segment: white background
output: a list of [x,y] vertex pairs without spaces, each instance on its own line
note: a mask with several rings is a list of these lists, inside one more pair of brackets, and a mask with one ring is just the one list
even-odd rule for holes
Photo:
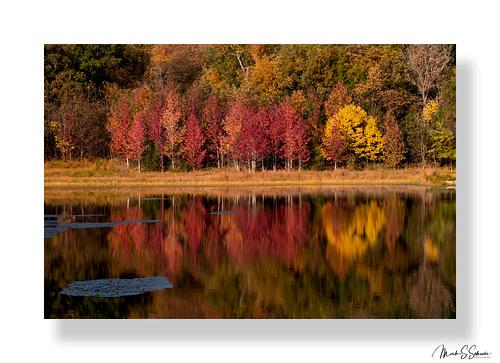
[[[500,239],[498,235],[499,219],[498,169],[500,138],[500,92],[499,12],[493,1],[376,1],[198,1],[88,1],[3,1],[0,6],[0,90],[1,225],[0,244],[0,362],[28,361],[72,362],[107,361],[133,362],[202,361],[252,362],[267,361],[283,362],[386,361],[431,361],[431,353],[438,344],[445,343],[450,351],[465,344],[477,344],[479,349],[493,352],[493,361],[500,356],[498,332],[499,287],[498,258]],[[457,43],[457,99],[458,131],[457,242],[457,320],[417,320],[235,321],[53,321],[43,319],[43,243],[42,232],[43,194],[43,43],[91,43],[258,43]]]

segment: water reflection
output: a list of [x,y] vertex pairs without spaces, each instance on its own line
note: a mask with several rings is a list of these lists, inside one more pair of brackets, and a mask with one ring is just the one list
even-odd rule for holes
[[[242,193],[154,193],[109,199],[93,194],[74,200],[67,198],[46,200],[45,213],[52,215],[80,215],[78,223],[132,221],[158,221],[154,223],[123,223],[104,228],[66,229],[45,241],[45,317],[151,317],[174,318],[195,317],[218,318],[455,318],[455,191],[429,191],[424,189],[394,190],[368,190],[344,190]],[[165,276],[175,288],[135,296],[111,298],[61,296],[60,290],[73,281],[134,277]]]

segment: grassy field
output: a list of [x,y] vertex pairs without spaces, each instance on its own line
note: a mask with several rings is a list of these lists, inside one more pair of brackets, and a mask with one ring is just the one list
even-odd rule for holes
[[445,185],[455,183],[455,171],[447,168],[420,168],[388,169],[380,167],[361,170],[351,170],[343,169],[320,171],[303,170],[283,171],[258,171],[254,173],[246,171],[236,171],[232,169],[212,169],[190,172],[139,172],[134,168],[127,169],[125,165],[114,160],[99,160],[95,161],[75,161],[71,162],[53,161],[46,162],[44,166],[44,180],[46,188],[77,187],[181,187],[222,186],[313,186],[346,185]]

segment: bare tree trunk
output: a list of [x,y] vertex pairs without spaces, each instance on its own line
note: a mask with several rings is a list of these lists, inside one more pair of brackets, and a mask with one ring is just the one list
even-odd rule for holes
[[244,66],[241,59],[240,54],[236,52],[235,54],[240,66],[243,72],[245,77],[245,80],[247,83],[248,79],[248,66],[246,69]]
[[138,162],[138,170],[140,174],[141,171],[141,161],[139,157]]
[[425,122],[422,116],[421,120],[420,135],[420,146],[422,167],[425,167],[426,163],[426,158],[425,137],[426,130],[425,127]]
[[129,167],[129,159],[130,158],[126,157],[126,163],[128,169]]

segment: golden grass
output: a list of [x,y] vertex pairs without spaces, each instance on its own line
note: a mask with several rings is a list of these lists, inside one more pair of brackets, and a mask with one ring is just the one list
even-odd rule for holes
[[44,180],[46,188],[77,187],[192,187],[225,186],[229,187],[250,186],[315,186],[348,185],[443,185],[448,181],[455,181],[455,171],[445,168],[418,168],[388,169],[381,167],[362,170],[351,170],[343,169],[320,171],[302,170],[280,171],[258,171],[253,173],[246,171],[237,171],[233,169],[207,169],[198,171],[160,172],[139,172],[134,168],[127,169],[125,165],[114,160],[98,160],[96,161],[86,161],[68,162],[54,161],[46,162]]

